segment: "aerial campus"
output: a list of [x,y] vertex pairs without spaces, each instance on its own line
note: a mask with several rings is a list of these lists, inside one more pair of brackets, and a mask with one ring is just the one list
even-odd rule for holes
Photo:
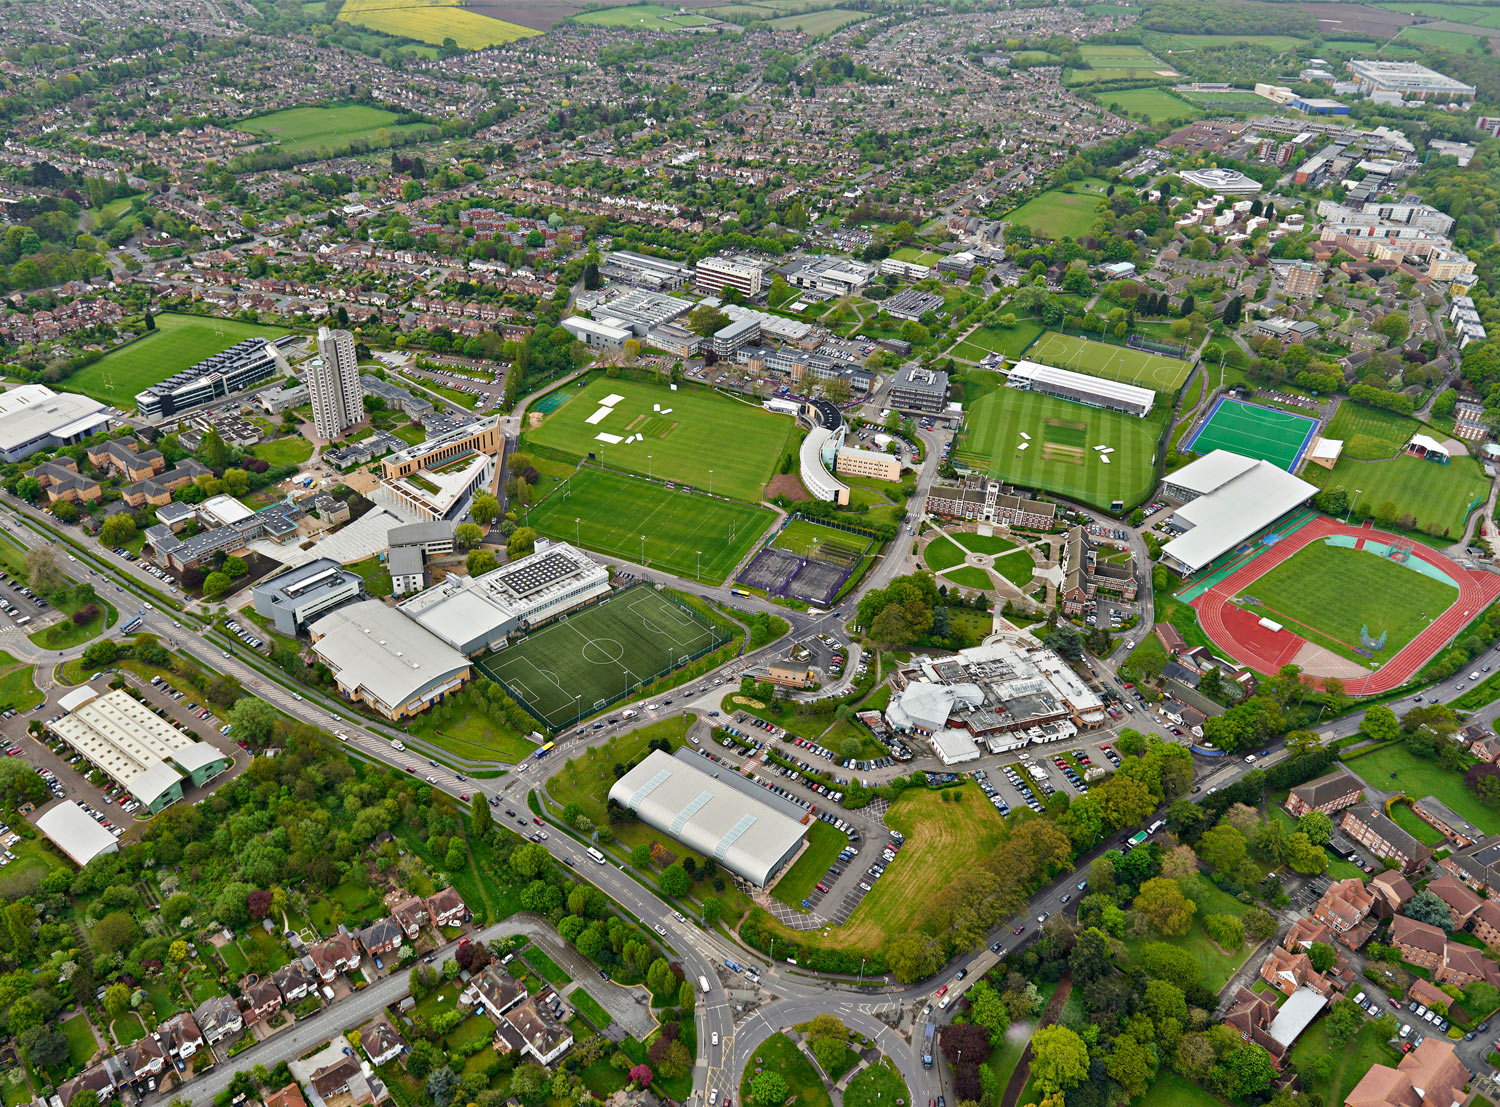
[[1500,1094],[1500,670],[1500,64],[1500,11],[1491,2],[700,0],[684,2],[20,0],[0,32],[0,1107],[1228,1107],[1495,1107]]

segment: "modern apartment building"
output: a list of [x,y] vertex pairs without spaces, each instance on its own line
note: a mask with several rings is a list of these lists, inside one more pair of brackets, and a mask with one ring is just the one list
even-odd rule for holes
[[320,327],[317,338],[318,356],[308,367],[307,380],[313,410],[315,431],[319,437],[330,441],[339,437],[350,427],[364,420],[363,394],[354,339],[350,332]]

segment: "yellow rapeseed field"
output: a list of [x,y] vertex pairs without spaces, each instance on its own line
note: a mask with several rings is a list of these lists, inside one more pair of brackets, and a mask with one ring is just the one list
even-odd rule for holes
[[492,18],[457,6],[459,0],[346,0],[338,16],[339,20],[376,31],[404,37],[440,46],[450,37],[459,48],[477,50],[540,34],[537,30],[517,24]]

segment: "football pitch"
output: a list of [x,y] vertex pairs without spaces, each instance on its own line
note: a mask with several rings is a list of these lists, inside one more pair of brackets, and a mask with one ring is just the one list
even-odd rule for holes
[[525,433],[523,449],[535,445],[579,459],[593,452],[604,465],[671,481],[686,483],[741,500],[759,502],[794,429],[792,419],[699,387],[685,385],[674,391],[667,385],[608,378],[601,373],[584,378],[585,384],[564,388],[568,400]]
[[1187,378],[1194,363],[1189,359],[1179,360],[1128,347],[1111,345],[1057,332],[1046,332],[1022,356],[1028,359],[1053,366],[1168,393],[1175,393]]
[[1367,661],[1355,652],[1363,626],[1373,635],[1387,634],[1386,645],[1374,660],[1393,658],[1405,645],[1459,598],[1458,587],[1372,552],[1314,542],[1251,583],[1245,593],[1260,602],[1242,605],[1247,611],[1284,623],[1290,631],[1352,659]]
[[530,509],[528,523],[541,534],[633,562],[665,570],[683,578],[721,583],[760,538],[776,516],[768,508],[707,496],[610,471],[586,467],[561,483],[543,502]]
[[274,339],[286,334],[286,330],[231,320],[172,314],[155,316],[156,329],[77,372],[63,385],[68,391],[80,392],[128,411],[134,411],[136,393],[248,337],[259,336]]
[[1289,472],[1294,470],[1318,428],[1317,418],[1266,407],[1224,397],[1217,402],[1205,421],[1186,444],[1185,449],[1202,455],[1217,449],[1225,449],[1242,456],[1265,460]]
[[[1108,509],[1118,499],[1128,507],[1144,499],[1153,484],[1156,443],[1162,424],[1159,415],[1141,419],[1036,393],[1000,388],[988,392],[970,407],[956,455],[970,468],[1025,487],[1053,492]],[[1094,446],[1112,447],[1110,455],[1099,452]]]
[[647,585],[638,585],[534,632],[476,662],[479,669],[504,686],[537,717],[555,731],[610,704],[631,689],[722,643],[726,638],[698,617]]

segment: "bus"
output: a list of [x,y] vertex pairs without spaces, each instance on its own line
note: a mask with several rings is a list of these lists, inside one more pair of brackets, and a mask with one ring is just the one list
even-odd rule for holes
[[604,865],[606,860],[602,853],[595,848],[591,847],[586,850],[588,856],[599,865]]
[[120,628],[119,633],[124,634],[131,633],[142,625],[143,620],[141,615],[137,614],[130,619]]
[[1125,848],[1126,852],[1143,844],[1147,839],[1148,835],[1146,831],[1142,830],[1128,840]]
[[547,756],[554,748],[555,743],[549,741],[539,749],[535,755],[535,759],[539,760]]
[[935,1025],[929,1022],[925,1028],[922,1055],[922,1064],[924,1068],[931,1069],[934,1053],[933,1049],[935,1033]]
[[749,598],[751,594],[745,590],[737,588],[730,588],[730,594],[734,596]]

